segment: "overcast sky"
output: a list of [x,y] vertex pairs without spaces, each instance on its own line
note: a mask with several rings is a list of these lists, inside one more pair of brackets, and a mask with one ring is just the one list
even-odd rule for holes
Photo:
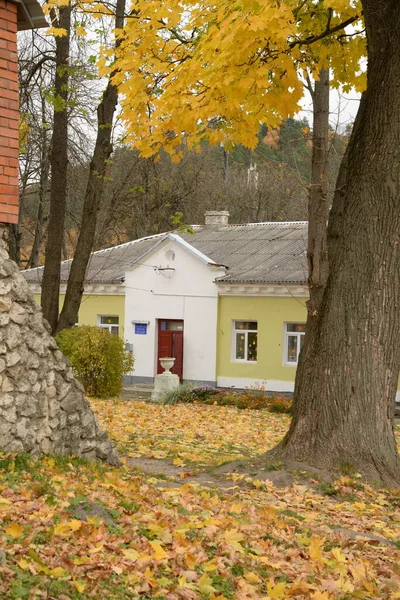
[[[345,129],[348,124],[353,123],[359,106],[360,95],[354,91],[347,94],[343,94],[337,90],[331,90],[330,95],[330,121],[331,125],[335,130],[338,124],[338,131],[341,132]],[[310,98],[310,94],[307,91],[302,101],[303,111],[297,115],[301,118],[306,117],[312,127],[312,103]]]

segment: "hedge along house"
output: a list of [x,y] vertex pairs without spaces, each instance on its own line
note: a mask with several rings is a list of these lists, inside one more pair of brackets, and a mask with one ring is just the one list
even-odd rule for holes
[[[79,323],[100,325],[120,334],[128,343],[135,356],[135,370],[128,377],[128,382],[152,382],[156,373],[160,372],[159,357],[171,355],[176,358],[174,370],[182,380],[197,381],[219,386],[241,388],[264,384],[269,391],[292,392],[298,358],[304,337],[308,294],[306,257],[307,222],[282,222],[229,225],[227,212],[207,212],[205,226],[193,226],[193,234],[169,233],[152,236],[93,253],[88,268],[84,299],[79,316]],[[40,295],[41,267],[23,273],[36,293]],[[64,261],[61,269],[63,285],[67,282],[70,261]]]

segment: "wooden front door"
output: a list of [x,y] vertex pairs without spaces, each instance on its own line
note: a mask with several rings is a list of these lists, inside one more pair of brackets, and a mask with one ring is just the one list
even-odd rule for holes
[[183,320],[178,320],[158,319],[158,344],[157,367],[157,373],[159,374],[163,372],[163,370],[158,359],[165,357],[173,357],[176,359],[171,372],[178,375],[181,381],[183,377]]

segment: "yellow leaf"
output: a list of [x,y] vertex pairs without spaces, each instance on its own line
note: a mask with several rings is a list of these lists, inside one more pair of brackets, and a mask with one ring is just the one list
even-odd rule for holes
[[331,596],[329,593],[325,592],[323,592],[315,591],[312,596],[311,595],[312,600],[330,600]]
[[212,580],[207,574],[203,574],[199,580],[198,584],[199,590],[202,594],[210,594],[215,591],[215,588],[210,584],[212,584]]
[[74,585],[78,593],[83,593],[84,590],[86,586],[86,584],[81,582],[75,581],[74,580]]
[[267,592],[269,597],[272,598],[285,598],[286,596],[285,592],[286,586],[284,582],[279,582],[278,584],[274,585],[273,583],[269,582],[267,584]]
[[103,550],[105,544],[101,543],[96,546],[90,549],[89,552],[91,554],[95,554]]
[[63,536],[68,535],[69,531],[67,526],[64,522],[64,524],[59,524],[55,525],[53,532],[53,535]]
[[244,577],[248,582],[257,584],[258,583],[262,580],[260,578],[256,573],[252,572],[246,572],[244,575]]
[[341,552],[340,548],[336,547],[333,547],[331,551],[332,554],[337,561],[341,563],[345,563],[347,560],[345,555]]
[[61,567],[56,567],[49,572],[51,576],[52,576],[57,579],[57,578],[61,578],[66,576],[67,574],[66,570]]
[[122,555],[123,553],[124,557],[129,559],[133,561],[137,560],[139,557],[139,553],[134,549],[128,548],[130,549],[126,549],[122,550]]
[[28,568],[29,567],[29,563],[23,558],[21,558],[17,563],[20,568],[24,570]]
[[196,558],[193,554],[189,553],[185,554],[185,559],[187,566],[190,570],[193,570],[195,567],[197,563],[197,559]]
[[322,541],[320,537],[316,536],[312,537],[311,542],[309,549],[309,554],[310,558],[320,566],[323,565],[324,561],[322,554]]
[[66,524],[69,526],[72,531],[77,531],[81,528],[82,524],[82,522],[78,520],[74,519],[70,521]]
[[18,524],[16,523],[12,523],[5,531],[5,533],[10,536],[14,538],[17,538],[21,536],[23,532],[23,528]]
[[238,531],[239,530],[234,529],[226,531],[224,535],[226,543],[230,546],[239,551],[243,552],[243,548],[240,543],[244,538],[243,534]]
[[168,556],[168,555],[164,550],[161,545],[158,541],[150,541],[150,545],[151,545],[154,551],[154,556],[157,560],[161,560]]
[[50,27],[50,28],[46,30],[45,34],[48,35],[52,35],[55,37],[65,37],[67,34],[67,30],[63,28]]
[[73,558],[73,563],[76,565],[82,565],[90,563],[93,559],[87,556],[83,556],[81,557],[77,557]]
[[[185,464],[183,460],[179,458],[175,458],[173,461],[173,465],[178,466],[184,466]],[[179,160],[178,161],[179,163]]]

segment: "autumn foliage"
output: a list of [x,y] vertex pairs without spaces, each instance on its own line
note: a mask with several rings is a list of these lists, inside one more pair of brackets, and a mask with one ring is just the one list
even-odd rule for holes
[[227,407],[192,405],[161,406],[142,402],[97,400],[93,405],[100,419],[123,448],[130,435],[133,450],[146,458],[164,453],[176,466],[177,476],[151,476],[127,466],[119,470],[70,458],[47,457],[39,460],[27,455],[0,455],[0,597],[12,600],[52,599],[67,600],[129,600],[157,598],[164,600],[394,600],[400,596],[398,558],[398,530],[400,499],[398,492],[375,489],[362,483],[356,474],[341,474],[329,485],[321,483],[311,475],[299,475],[299,481],[288,488],[275,487],[268,479],[268,471],[263,478],[235,473],[228,474],[229,489],[208,488],[188,483],[185,471],[194,470],[198,464],[221,464],[227,455],[245,456],[250,448],[253,456],[272,446],[287,428],[287,417],[272,415],[264,411],[245,411]]

